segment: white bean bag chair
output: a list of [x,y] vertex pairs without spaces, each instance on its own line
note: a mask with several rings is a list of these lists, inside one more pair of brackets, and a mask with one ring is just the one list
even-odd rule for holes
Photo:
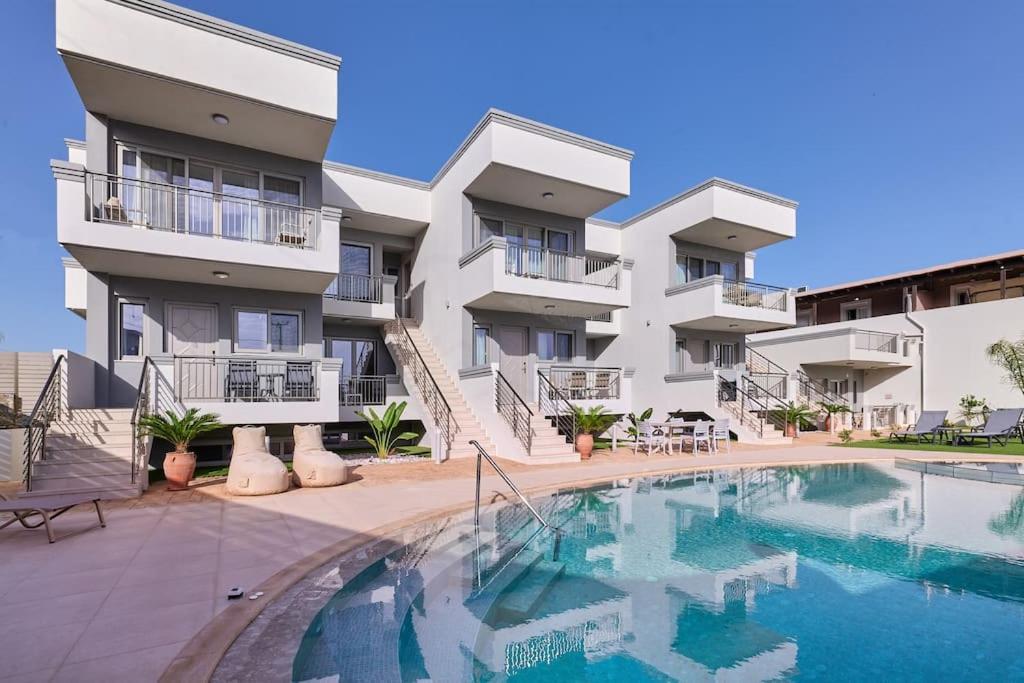
[[321,425],[314,425],[294,425],[293,430],[294,443],[293,472],[298,484],[303,487],[325,487],[345,484],[348,480],[349,468],[339,456],[323,448]]
[[231,495],[246,496],[267,495],[287,491],[290,484],[289,471],[280,459],[268,452],[266,445],[266,427],[235,427],[232,432],[233,446],[226,486],[226,491]]

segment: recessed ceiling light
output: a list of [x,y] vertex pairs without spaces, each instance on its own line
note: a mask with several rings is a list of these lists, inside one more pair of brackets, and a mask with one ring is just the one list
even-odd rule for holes
[[229,273],[222,271],[213,271],[212,273],[216,278],[221,279],[226,279],[229,277]]
[[550,199],[554,197],[554,193],[549,191],[542,193],[542,197],[545,199]]
[[548,310],[552,310],[555,309],[555,305],[549,304],[545,305],[544,308]]
[[732,235],[727,236],[728,241],[729,240],[733,240],[737,239],[737,235],[734,234]]
[[730,324],[729,327],[732,328],[736,328],[740,325],[736,324]]
[[213,121],[219,125],[228,125],[230,121],[229,117],[223,114],[219,113],[214,113],[211,117]]
[[345,215],[347,216],[343,216],[341,220],[349,223],[352,221],[352,218],[353,217]]

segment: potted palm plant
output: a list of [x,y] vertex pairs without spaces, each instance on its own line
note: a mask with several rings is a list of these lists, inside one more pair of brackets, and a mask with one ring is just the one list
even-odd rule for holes
[[402,415],[407,405],[405,401],[389,404],[383,415],[379,415],[370,407],[366,413],[357,413],[357,415],[367,422],[373,436],[363,437],[373,448],[378,458],[385,459],[390,455],[399,441],[419,439],[419,434],[412,432],[395,433],[401,421]]
[[798,425],[808,424],[814,416],[814,412],[807,406],[802,404],[797,404],[791,401],[782,408],[782,414],[785,420],[785,436],[790,437],[796,437],[798,433]]
[[190,408],[181,417],[169,410],[162,414],[156,413],[139,418],[139,425],[144,436],[151,436],[162,439],[174,447],[174,451],[164,456],[163,471],[169,490],[186,490],[194,474],[196,465],[195,453],[188,451],[191,442],[201,435],[223,427],[217,415],[212,413],[202,413],[196,408]]
[[852,412],[847,405],[838,403],[829,403],[823,402],[819,404],[822,412],[826,414],[824,427],[827,432],[831,433],[833,430],[835,416]]
[[594,446],[594,436],[602,434],[618,420],[617,416],[607,413],[602,405],[592,407],[586,411],[578,406],[573,406],[576,426],[575,446],[580,455],[581,459],[590,459]]

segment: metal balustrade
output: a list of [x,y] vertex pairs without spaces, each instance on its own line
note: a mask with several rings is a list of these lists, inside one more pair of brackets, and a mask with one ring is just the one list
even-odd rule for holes
[[137,389],[137,395],[131,418],[132,434],[132,463],[131,480],[134,485],[143,474],[144,461],[149,449],[149,441],[153,438],[145,433],[140,424],[144,417],[154,414],[163,415],[170,412],[180,416],[186,411],[177,399],[172,388],[164,375],[149,355],[144,360]]
[[320,236],[319,211],[312,208],[249,197],[243,197],[182,186],[90,172],[86,179],[91,218],[95,221],[130,225],[147,229],[247,242],[317,250]]
[[621,392],[621,368],[567,367],[557,366],[549,368],[547,375],[550,382],[557,390],[565,395],[571,400],[607,400],[620,398]]
[[45,443],[50,423],[66,415],[67,377],[68,362],[63,354],[58,356],[51,369],[41,392],[31,413],[26,427],[23,456],[23,480],[26,491],[31,492],[33,484],[33,472],[36,462],[45,459],[46,453]]
[[382,405],[386,404],[386,377],[378,375],[355,375],[341,377],[339,383],[339,401],[342,406],[349,406]]
[[533,413],[522,398],[500,371],[496,371],[495,378],[495,405],[497,413],[506,421],[516,438],[524,448],[527,454],[531,454],[533,432],[532,421]]
[[372,303],[383,303],[383,277],[378,275],[340,274],[331,284],[324,294],[325,297],[343,301],[350,301]]
[[537,373],[538,403],[539,413],[553,420],[555,428],[570,441],[574,441],[576,434],[576,413],[566,394],[557,388],[539,369]]
[[619,285],[619,261],[615,259],[570,253],[545,248],[508,244],[506,248],[506,273],[517,276],[564,282],[577,283],[618,289]]
[[789,290],[784,288],[750,282],[745,282],[723,279],[722,299],[724,303],[752,308],[758,308],[783,312],[787,311]]
[[878,332],[863,330],[855,330],[855,349],[862,350],[890,353],[898,353],[898,335],[891,333]]
[[176,356],[174,376],[176,397],[184,401],[270,402],[318,401],[319,397],[320,360],[295,360],[237,357]]
[[588,321],[609,323],[612,322],[612,312],[606,312],[589,316],[585,319]]

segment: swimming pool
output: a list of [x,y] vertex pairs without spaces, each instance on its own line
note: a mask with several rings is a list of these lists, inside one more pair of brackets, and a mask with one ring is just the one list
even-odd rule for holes
[[341,587],[330,584],[330,567],[268,620],[274,623],[248,642],[249,653],[286,645],[293,680],[393,681],[760,680],[935,680],[1024,679],[1024,488],[1014,466],[930,467],[898,462],[892,465],[841,465],[695,472],[660,478],[624,480],[593,489],[563,491],[535,500],[560,532],[539,528],[521,506],[507,505],[488,512],[477,533],[467,516],[434,522],[415,531],[415,541],[382,557]]

